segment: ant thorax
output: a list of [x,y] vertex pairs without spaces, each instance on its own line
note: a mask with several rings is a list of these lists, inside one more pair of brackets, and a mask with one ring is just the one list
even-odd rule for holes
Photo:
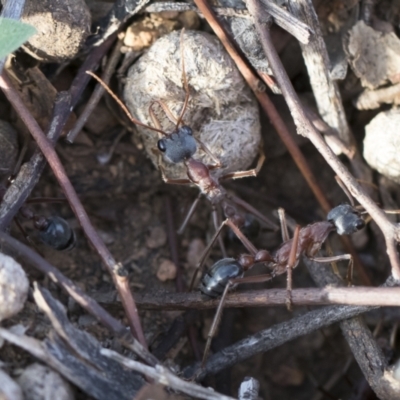
[[208,199],[212,204],[216,204],[226,197],[226,192],[225,190],[214,177],[212,177],[210,173],[210,169],[203,163],[191,158],[185,161],[185,165],[187,169],[187,174],[189,178],[192,182],[198,186],[201,191]]
[[307,257],[311,258],[315,256],[319,251],[331,232],[333,232],[336,230],[332,223],[328,221],[321,221],[316,223],[308,225],[300,231],[299,247],[303,248],[304,253]]
[[[323,221],[308,225],[300,230],[296,255],[296,263],[292,268],[296,267],[302,254],[310,258],[314,257],[316,255],[331,232],[335,231],[335,228],[330,221]],[[276,275],[279,275],[286,272],[287,264],[291,250],[293,246],[293,239],[284,242],[273,254],[274,262],[270,263],[269,267],[273,269]]]

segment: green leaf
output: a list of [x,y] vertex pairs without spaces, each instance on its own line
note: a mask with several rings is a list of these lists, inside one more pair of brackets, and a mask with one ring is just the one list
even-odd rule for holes
[[0,17],[0,59],[19,48],[31,36],[36,33],[36,29],[32,26],[28,24],[17,21],[12,19]]

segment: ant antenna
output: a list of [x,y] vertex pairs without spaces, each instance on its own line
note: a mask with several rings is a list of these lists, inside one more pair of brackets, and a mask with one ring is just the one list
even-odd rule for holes
[[335,179],[337,182],[337,183],[341,188],[348,198],[351,205],[352,206],[354,207],[355,205],[353,198],[350,193],[346,186],[345,186],[343,182],[339,177],[340,176],[335,175]]
[[185,28],[183,28],[180,35],[180,43],[181,61],[182,75],[183,85],[186,92],[184,104],[180,115],[177,121],[176,125],[176,129],[178,129],[180,123],[181,123],[188,104],[190,93],[185,69],[184,54],[183,35],[184,37]]
[[86,73],[93,77],[97,82],[101,84],[101,85],[118,104],[126,114],[131,121],[133,123],[144,127],[162,134],[165,135],[167,134],[163,131],[159,129],[150,126],[141,122],[132,116],[132,115],[127,108],[116,95],[108,86],[105,82],[104,82],[96,75],[92,72],[90,71],[86,71]]

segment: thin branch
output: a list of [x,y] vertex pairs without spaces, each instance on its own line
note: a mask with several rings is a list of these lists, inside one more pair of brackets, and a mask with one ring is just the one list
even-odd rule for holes
[[309,166],[306,159],[291,136],[289,131],[283,120],[268,96],[264,91],[264,85],[242,58],[216,17],[212,9],[209,5],[206,0],[194,0],[197,6],[204,16],[236,64],[239,70],[256,96],[262,107],[267,114],[280,137],[287,147],[297,166],[301,172],[322,208],[327,213],[330,211],[331,207],[324,193],[318,184],[316,179]]
[[[259,353],[268,351],[296,338],[306,335],[312,332],[340,321],[374,309],[374,307],[344,306],[333,306],[312,311],[300,316],[294,318],[289,321],[279,324],[250,336],[219,352],[210,357],[204,369],[197,379],[202,380],[205,376],[215,374],[221,370],[243,361]],[[190,378],[197,369],[198,364],[186,368],[183,375]]]
[[[204,15],[211,26],[234,61],[249,85],[253,90],[262,107],[269,117],[278,134],[288,150],[297,166],[311,189],[324,212],[327,213],[331,210],[331,206],[324,193],[319,186],[315,177],[309,166],[307,161],[296,143],[292,137],[285,123],[266,93],[258,90],[260,82],[253,72],[243,60],[238,52],[211,9],[206,0],[195,0],[195,2]],[[346,238],[342,238],[347,251],[352,255],[355,261],[355,265],[364,284],[369,284],[370,280],[363,268],[353,247]],[[260,10],[261,14],[266,12]]]
[[[90,115],[93,111],[97,105],[105,91],[104,87],[100,84],[97,84],[95,89],[86,105],[75,124],[75,125],[68,134],[66,138],[67,142],[73,143],[76,137],[80,132],[85,124]],[[122,46],[122,42],[118,40],[111,53],[106,67],[101,77],[104,83],[109,84],[111,77],[115,70],[117,64],[120,58],[120,50]]]
[[[308,43],[312,29],[307,25],[284,9],[284,8],[277,5],[274,2],[265,0],[263,3],[265,10],[271,14],[274,19],[275,23],[295,37],[302,43]],[[199,9],[191,4],[178,2],[174,3],[168,2],[163,2],[159,3],[155,3],[148,6],[143,10],[147,12],[178,11],[180,12],[187,11],[196,11],[201,16],[203,16]],[[212,7],[215,13],[220,16],[235,18],[250,18],[248,11],[244,8],[220,7]]]
[[341,97],[337,83],[330,77],[330,63],[328,54],[319,24],[318,18],[310,0],[292,0],[288,2],[290,12],[302,21],[308,24],[313,29],[314,33],[311,37],[308,44],[300,44],[302,52],[319,112],[323,119],[339,136],[344,143],[349,147],[355,147],[353,138],[346,117]]
[[[101,46],[94,48],[86,58],[73,81],[69,91],[69,95],[60,93],[53,110],[53,115],[50,124],[47,136],[55,144],[63,129],[66,122],[79,99],[90,78],[86,73],[87,70],[91,70],[95,68],[100,60],[115,40],[115,36],[108,38]],[[0,206],[0,231],[6,228],[14,217],[35,186],[33,183],[38,181],[45,161],[39,161],[44,157],[38,149],[34,154],[29,162],[22,166],[17,176],[8,188],[6,193]]]
[[[156,2],[145,7],[142,11],[149,13],[156,13],[166,11],[174,11],[181,12],[190,11],[194,11],[198,13],[200,17],[203,17],[202,13],[199,10],[195,5],[189,3],[181,2],[172,2]],[[226,17],[231,17],[250,18],[248,11],[244,8],[228,7],[213,7],[214,10],[218,15]]]
[[17,92],[4,72],[0,78],[0,87],[31,133],[53,171],[60,185],[87,237],[102,259],[113,279],[119,293],[126,312],[132,330],[137,336],[140,342],[146,347],[146,344],[140,321],[134,301],[130,290],[128,277],[121,264],[117,263],[90,222],[88,216],[66,174],[65,170],[60,161],[58,156],[51,143],[46,137],[43,132],[22,101]]
[[97,33],[88,38],[87,42],[85,45],[86,48],[96,47],[100,45],[113,34],[114,36],[119,29],[120,29],[121,25],[144,8],[150,0],[116,0],[108,14],[94,25],[91,29]]
[[[370,386],[381,399],[397,399],[400,387],[400,383],[395,381],[391,373],[387,368],[387,363],[383,354],[372,334],[361,317],[348,319],[341,322],[340,326],[344,336],[354,356]],[[313,279],[319,286],[332,285],[341,285],[343,284],[333,272],[330,265],[313,262],[305,258],[303,258]],[[393,280],[389,280],[384,284],[389,286],[393,284]],[[375,288],[378,289],[393,289],[386,286],[386,288]]]
[[[380,287],[376,288],[359,286],[357,287],[333,287],[293,289],[292,293],[293,305],[298,306],[343,305],[366,306],[379,306],[400,307],[400,287]],[[147,309],[170,310],[209,309],[218,307],[220,299],[210,299],[199,293],[164,293],[158,296],[146,295],[136,295],[135,300],[139,308]],[[279,305],[284,306],[287,298],[287,289],[265,289],[234,293],[230,293],[226,298],[224,306],[227,308],[232,307],[236,308],[249,307],[271,307]]]
[[[288,2],[289,9],[293,15],[308,25],[313,29],[314,33],[307,44],[300,43],[305,64],[307,68],[310,81],[319,112],[333,134],[324,136],[327,143],[336,154],[344,153],[349,159],[355,177],[364,181],[372,182],[372,172],[370,167],[366,164],[358,150],[352,133],[347,120],[340,92],[337,83],[333,79],[331,75],[331,65],[327,49],[322,34],[319,23],[318,18],[311,0],[292,0]],[[365,188],[372,197],[374,194],[371,188],[367,187]],[[309,114],[303,104],[303,108],[307,115],[307,118],[311,120]]]
[[[39,180],[42,172],[46,164],[46,161],[41,151],[38,148],[28,163],[23,164],[17,176],[6,192],[0,205],[0,231],[4,231],[10,224],[12,220],[18,212],[21,207],[27,199]],[[61,92],[57,97],[55,103],[52,117],[47,137],[51,143],[55,144],[62,132],[62,128],[70,115],[61,111],[66,108],[70,108],[70,98],[69,94],[65,92]]]
[[390,222],[383,211],[379,208],[349,171],[332,151],[308,119],[303,109],[302,109],[300,100],[291,83],[275,49],[272,42],[268,25],[258,19],[260,5],[257,0],[247,0],[247,5],[250,12],[253,16],[256,28],[271,68],[284,96],[290,110],[298,131],[298,133],[308,138],[347,187],[351,193],[370,215],[381,229],[384,235],[388,249],[388,253],[392,268],[392,275],[396,280],[400,280],[400,260],[394,244],[395,243],[396,235],[400,236],[400,229]]
[[12,249],[11,254],[17,254],[39,271],[49,277],[52,281],[63,289],[84,309],[93,316],[122,340],[123,343],[137,354],[144,360],[151,365],[156,365],[159,361],[153,356],[134,338],[123,324],[112,316],[94,300],[84,292],[72,281],[64,275],[55,267],[30,248],[5,233],[0,232],[1,249],[8,248]]
[[292,35],[301,43],[306,44],[308,43],[310,38],[314,32],[313,31],[313,27],[304,22],[292,13],[290,13],[283,8],[279,6],[272,1],[265,0],[261,0],[265,9],[265,11],[273,17],[275,23]]
[[122,356],[118,353],[112,350],[106,349],[102,349],[100,354],[109,357],[125,366],[127,368],[134,370],[143,374],[159,383],[191,396],[202,399],[209,400],[235,400],[231,397],[217,393],[212,389],[202,387],[191,382],[189,382],[178,377],[172,373],[166,368],[161,365],[158,365],[153,368]]

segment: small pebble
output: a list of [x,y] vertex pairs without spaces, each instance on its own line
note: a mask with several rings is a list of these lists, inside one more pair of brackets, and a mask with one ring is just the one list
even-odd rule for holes
[[198,238],[191,240],[187,253],[187,260],[189,268],[195,268],[200,258],[204,251],[205,247],[204,241]]
[[297,386],[301,385],[304,381],[305,377],[304,371],[299,368],[289,365],[284,364],[278,367],[270,377],[271,380],[275,383],[282,386]]
[[158,226],[153,228],[152,228],[149,235],[147,236],[146,241],[146,246],[151,249],[154,249],[159,248],[165,245],[167,241],[167,235],[165,231],[162,227]]
[[34,363],[26,368],[18,379],[18,381],[23,391],[25,400],[50,400],[54,399],[61,400],[74,400],[75,397],[72,388],[69,383],[56,372],[46,366],[42,365],[38,363]]
[[162,261],[158,269],[157,273],[157,277],[160,281],[164,282],[168,280],[171,280],[175,279],[177,272],[177,268],[175,264],[171,261],[169,260],[165,260],[163,261]]
[[386,177],[400,184],[400,134],[399,130],[400,118],[400,110],[394,107],[394,109],[382,112],[375,116],[366,127],[366,135],[364,139],[364,150],[363,155],[369,165]]
[[75,58],[90,33],[91,17],[90,12],[84,0],[43,0],[41,1],[28,1],[25,6],[23,15],[21,20],[26,23],[33,25],[37,31],[23,46],[24,50],[37,59],[44,62],[53,62],[57,63]]
[[2,370],[0,368],[0,399],[3,400],[23,400],[23,396],[22,391],[19,385],[7,374]]
[[0,254],[0,321],[16,314],[22,309],[26,300],[29,287],[29,282],[24,271],[19,263],[18,263],[12,258],[1,253]]

